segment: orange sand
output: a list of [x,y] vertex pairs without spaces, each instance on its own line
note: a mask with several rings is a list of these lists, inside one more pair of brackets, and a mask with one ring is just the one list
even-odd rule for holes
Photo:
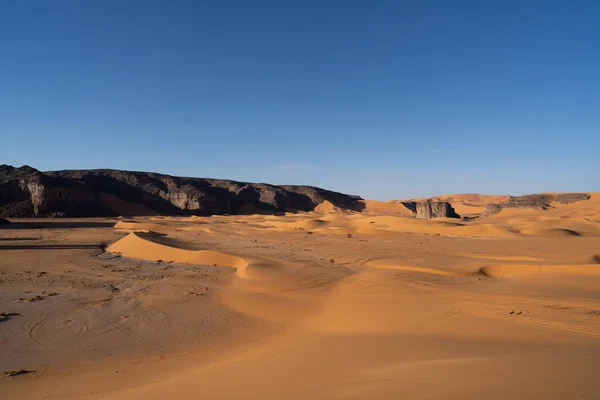
[[[330,203],[320,204],[314,212],[292,214],[197,217],[129,217],[120,219],[42,220],[38,227],[17,221],[0,229],[0,313],[0,371],[33,371],[0,378],[1,399],[198,399],[503,399],[600,399],[600,385],[596,376],[600,366],[600,194],[594,192],[590,200],[566,205],[556,204],[549,210],[508,209],[489,217],[480,216],[486,204],[504,200],[505,196],[461,195],[438,196],[476,219],[417,220],[400,202],[364,201],[363,212],[342,210]],[[135,205],[112,204],[126,215],[135,215]]]

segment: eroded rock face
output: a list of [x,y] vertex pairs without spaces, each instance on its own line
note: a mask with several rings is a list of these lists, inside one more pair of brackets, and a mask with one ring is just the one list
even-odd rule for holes
[[28,166],[17,168],[6,165],[0,165],[0,216],[18,217],[47,216],[87,217],[94,216],[115,216],[120,214],[105,200],[108,195],[130,205],[141,205],[159,214],[205,215],[242,213],[247,210],[277,212],[310,211],[326,199],[341,209],[360,210],[363,206],[358,196],[352,196],[308,186],[279,186],[212,179],[179,177],[153,173],[112,170],[81,170],[40,172]]
[[34,212],[38,216],[40,209],[45,200],[45,191],[46,187],[40,183],[33,181],[25,183],[28,191],[29,191]]
[[552,202],[557,202],[563,204],[570,204],[575,202],[588,200],[591,196],[586,193],[563,193],[559,194],[534,194],[515,197],[511,197],[507,202],[498,204],[489,204],[486,208],[484,215],[491,215],[496,214],[507,208],[528,208],[542,210],[546,210],[552,207]]
[[580,201],[589,200],[591,196],[589,194],[585,193],[563,193],[561,194],[557,194],[553,196],[555,201],[562,204],[569,204]]
[[450,203],[441,201],[433,201],[429,198],[428,200],[422,201],[416,203],[416,218],[420,219],[443,218],[460,218]]
[[200,198],[196,194],[181,192],[173,191],[175,192],[167,192],[161,191],[159,194],[161,197],[167,200],[176,207],[182,210],[187,210],[192,211],[201,209]]

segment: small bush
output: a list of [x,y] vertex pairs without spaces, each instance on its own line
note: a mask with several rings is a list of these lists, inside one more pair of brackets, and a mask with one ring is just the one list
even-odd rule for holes
[[350,238],[352,238],[352,234],[351,233],[347,233],[347,237]]
[[334,264],[335,262],[335,261],[333,258],[329,260],[330,264]]

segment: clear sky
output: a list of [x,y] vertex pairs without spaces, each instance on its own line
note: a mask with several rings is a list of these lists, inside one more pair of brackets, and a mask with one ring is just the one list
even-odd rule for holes
[[279,0],[202,1],[102,0],[0,0],[0,163],[31,166],[41,169],[115,168],[280,184],[308,184],[382,200],[451,193],[519,194],[546,191],[600,191],[600,1],[456,0],[371,1]]

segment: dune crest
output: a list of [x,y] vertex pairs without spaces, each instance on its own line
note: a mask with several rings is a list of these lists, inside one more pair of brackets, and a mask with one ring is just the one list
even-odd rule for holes
[[327,200],[324,200],[324,201],[315,207],[314,212],[321,213],[337,213],[346,212]]
[[600,267],[596,265],[585,264],[583,265],[496,265],[483,267],[478,271],[482,274],[489,277],[498,278],[502,278],[521,277],[530,275],[543,274],[568,275],[579,275],[600,276]]
[[125,221],[121,220],[114,225],[114,229],[119,231],[128,232],[147,232],[151,231],[158,232],[169,230],[166,225],[155,223],[139,223],[135,221]]
[[243,277],[247,277],[245,270],[249,263],[242,258],[230,254],[207,250],[190,250],[173,247],[152,241],[152,235],[148,233],[133,232],[107,247],[107,251],[129,257],[153,261],[161,260],[186,264],[193,264],[236,268],[238,276]]
[[364,212],[371,213],[375,213],[396,214],[408,216],[413,216],[414,212],[405,206],[402,202],[398,201],[387,201],[387,202],[372,200],[363,200],[362,202],[365,206]]

